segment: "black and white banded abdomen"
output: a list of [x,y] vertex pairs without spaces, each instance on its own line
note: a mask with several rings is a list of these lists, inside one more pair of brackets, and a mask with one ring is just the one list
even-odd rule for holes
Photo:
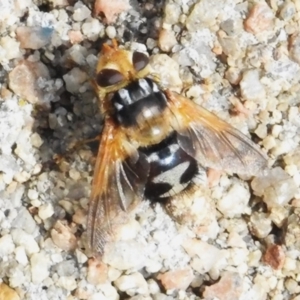
[[180,147],[177,142],[177,133],[173,131],[173,134],[158,144],[147,148],[147,149],[141,148],[138,150],[146,154],[150,169],[148,179],[145,188],[145,192],[144,194],[147,199],[159,201],[179,194],[187,188],[191,184],[193,179],[198,172],[198,166],[197,161]]

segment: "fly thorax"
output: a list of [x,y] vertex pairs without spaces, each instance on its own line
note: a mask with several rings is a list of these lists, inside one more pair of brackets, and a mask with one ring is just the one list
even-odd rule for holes
[[113,116],[120,125],[126,127],[135,126],[141,128],[145,128],[154,122],[162,116],[167,104],[166,98],[164,94],[152,80],[148,78],[140,79],[131,83],[127,86],[121,89],[115,93],[111,100],[114,111]]

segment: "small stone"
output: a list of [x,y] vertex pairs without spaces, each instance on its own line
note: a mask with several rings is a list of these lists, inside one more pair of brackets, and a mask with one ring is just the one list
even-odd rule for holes
[[84,253],[77,249],[76,248],[75,253],[76,257],[79,264],[84,264],[88,259],[88,258]]
[[[287,278],[285,282],[285,286],[291,295],[292,294],[299,294],[300,290],[300,289],[299,285],[297,281],[291,278]],[[295,299],[297,298],[293,298],[293,300]]]
[[300,64],[300,35],[297,31],[297,33],[292,34],[289,40],[289,48],[288,46],[290,56],[292,60],[299,64]]
[[177,88],[181,90],[182,86],[182,82],[179,75],[179,66],[177,62],[176,62],[166,54],[155,54],[157,55],[153,55],[150,59],[150,64],[151,66],[155,72],[159,77],[161,81],[162,86],[170,88],[175,89]]
[[244,23],[245,30],[251,33],[256,34],[269,30],[273,29],[274,19],[274,15],[272,11],[266,3],[258,3],[254,5]]
[[160,288],[158,284],[154,279],[150,278],[148,281],[148,285],[149,293],[153,295],[154,295],[160,292]]
[[288,21],[289,20],[293,18],[297,12],[295,5],[292,1],[285,1],[282,6],[280,12],[279,17],[280,15],[281,19]]
[[84,38],[81,32],[82,31],[76,30],[70,30],[69,32],[68,30],[68,35],[71,43],[74,44],[78,44],[82,42]]
[[54,214],[54,210],[52,204],[50,203],[46,203],[48,204],[44,204],[40,206],[38,212],[38,216],[43,220],[45,220],[49,218]]
[[44,280],[49,276],[49,257],[43,252],[39,252],[41,253],[36,253],[32,255],[30,259],[31,269],[31,278],[33,283],[36,284],[40,283]]
[[108,279],[110,282],[114,281],[119,278],[122,274],[122,271],[116,269],[112,267],[109,267],[108,270]]
[[111,1],[103,0],[96,0],[94,4],[94,14],[99,16],[100,12],[104,13],[106,20],[107,23],[109,24],[114,22],[119,14],[130,9],[130,5],[128,0],[109,0]]
[[217,207],[225,216],[233,218],[236,215],[241,215],[239,214],[245,213],[248,207],[248,203],[250,199],[250,195],[249,191],[243,183],[239,181],[237,181],[231,186],[226,194],[217,202]]
[[264,238],[271,232],[272,228],[272,221],[268,218],[268,214],[259,212],[255,212],[251,214],[250,221],[250,230],[253,235],[259,238]]
[[13,242],[12,236],[10,234],[6,234],[0,238],[0,257],[2,258],[9,255],[10,254],[14,252],[15,246]]
[[104,26],[103,24],[99,22],[99,20],[93,18],[93,19],[86,21],[82,26],[82,32],[86,38],[87,36],[87,38],[92,41],[96,41],[99,37],[99,35],[103,32],[104,34]]
[[51,231],[51,237],[55,245],[61,249],[68,251],[74,250],[76,248],[77,244],[77,239],[70,227],[66,225],[62,222],[61,221],[57,221],[54,226],[54,227]]
[[88,7],[84,5],[81,1],[77,1],[74,6],[74,10],[73,17],[74,21],[80,22],[90,17],[91,13],[91,12]]
[[182,245],[184,249],[185,249],[189,256],[193,257],[193,259],[191,263],[191,267],[195,270],[201,274],[203,274],[209,271],[217,264],[219,260],[223,258],[223,257],[220,250],[214,246],[207,243],[203,241],[194,239],[188,239]]
[[87,215],[85,210],[78,208],[74,214],[73,213],[72,221],[77,224],[85,226],[84,225],[86,224],[87,220]]
[[107,26],[106,31],[107,36],[111,39],[115,38],[117,33],[116,30],[117,29],[113,26]]
[[127,294],[132,296],[136,294],[140,294],[144,295],[148,293],[148,286],[146,281],[142,274],[138,272],[128,275],[124,275],[117,279],[114,283],[115,286],[121,291],[126,291]]
[[269,216],[272,221],[278,228],[282,228],[283,227],[285,223],[287,218],[288,218],[289,214],[288,209],[287,211],[286,207],[279,206],[271,209],[271,213],[270,216]]
[[264,124],[259,124],[255,131],[255,133],[259,138],[263,139],[263,138],[267,137],[268,131],[268,129],[266,125]]
[[16,33],[17,39],[20,43],[21,48],[26,49],[32,49],[36,50],[41,48],[47,45],[51,40],[52,34],[54,30],[53,28],[47,27],[26,27],[22,26],[24,27],[19,27],[16,29]]
[[259,70],[255,69],[250,69],[243,72],[242,78],[240,82],[242,97],[247,100],[260,100],[260,99],[265,97],[265,90],[261,82],[260,81]]
[[133,240],[127,241],[120,241],[107,246],[103,257],[103,262],[119,270],[126,270],[131,268],[136,269],[140,269],[144,267],[146,262],[145,254],[145,250],[143,246],[137,242]]
[[14,228],[18,228],[23,229],[26,233],[31,234],[36,230],[37,226],[35,221],[30,213],[25,207],[22,207],[18,209],[18,213],[16,218],[13,220],[12,225]]
[[176,23],[178,23],[181,13],[181,6],[176,3],[168,3],[165,5],[164,12],[165,16],[164,17],[164,23],[166,23],[172,25]]
[[141,229],[139,222],[133,219],[130,219],[127,223],[120,227],[120,231],[119,229],[117,233],[116,231],[116,236],[117,240],[134,240]]
[[239,274],[237,273],[228,272],[224,272],[221,277],[220,281],[210,286],[206,286],[203,295],[206,299],[213,299],[213,298],[225,300],[239,300],[242,294],[243,290],[243,281]]
[[25,99],[31,103],[36,103],[42,100],[44,94],[40,87],[37,84],[37,80],[41,77],[45,79],[50,79],[50,75],[48,70],[46,66],[40,62],[31,62],[27,60],[22,60],[24,61],[19,62],[17,66],[9,73],[9,86],[11,90],[19,96]]
[[63,288],[67,290],[68,291],[72,291],[76,289],[77,285],[76,278],[73,276],[60,276],[57,282],[57,284],[58,286]]
[[23,246],[25,250],[27,255],[31,256],[33,253],[37,253],[39,251],[39,247],[33,236],[20,229],[13,229],[11,233],[14,243],[18,246]]
[[158,274],[157,279],[161,281],[162,284],[166,290],[171,290],[176,289],[181,290],[185,290],[187,289],[194,278],[194,274],[190,268],[186,268],[188,269],[180,269],[172,271],[168,271],[168,272],[162,274]]
[[106,282],[108,277],[108,265],[100,261],[95,258],[92,258],[88,260],[87,280],[87,281],[93,285],[102,284]]
[[25,249],[23,246],[19,246],[17,247],[16,247],[14,251],[16,259],[20,264],[25,266],[26,265],[28,264],[28,260]]
[[251,267],[257,267],[261,264],[261,260],[262,254],[260,250],[255,250],[257,251],[250,252],[248,256],[248,266]]
[[158,45],[160,49],[164,52],[170,52],[172,49],[177,43],[176,37],[174,31],[165,29],[162,29],[159,34]]
[[252,189],[254,190],[255,194],[259,196],[263,196],[263,200],[268,206],[270,208],[278,206],[282,206],[288,203],[295,195],[297,191],[297,187],[293,179],[280,167],[276,167],[271,170],[264,176],[260,176],[255,178],[251,183]]
[[20,298],[16,291],[14,290],[4,283],[0,283],[0,300],[20,300]]
[[40,148],[43,143],[43,141],[39,134],[35,132],[35,133],[32,134],[30,138],[31,140],[32,145],[36,148]]
[[[204,0],[199,2],[194,5],[191,12],[187,18],[186,22],[186,26],[188,30],[188,31],[192,32],[203,29],[204,28],[208,28],[213,27],[216,23],[218,19],[218,16],[220,12],[220,6],[224,5],[224,1],[223,3],[219,2],[215,1]],[[218,2],[220,3],[219,5]]]
[[229,233],[228,240],[227,242],[230,247],[246,248],[246,244],[242,237],[237,233],[237,232],[233,231]]
[[225,72],[225,77],[231,84],[235,85],[239,84],[240,81],[242,77],[241,72],[241,70],[239,68],[231,67]]
[[66,88],[70,93],[74,93],[78,92],[80,87],[81,87],[82,83],[84,83],[87,79],[88,78],[86,73],[80,70],[79,68],[75,67],[69,72],[63,76],[63,78],[66,84]]
[[278,270],[282,269],[283,265],[284,267],[285,259],[285,253],[282,247],[283,246],[273,244],[273,245],[268,246],[267,250],[266,251],[263,256],[263,260],[266,264],[270,265],[273,269]]
[[36,201],[38,199],[38,195],[37,191],[33,189],[29,189],[27,193],[28,198],[32,201]]
[[0,62],[4,61],[5,60],[9,60],[20,57],[21,56],[20,47],[20,43],[15,40],[16,39],[9,37],[11,36],[5,36],[0,38],[0,47],[2,47],[3,51],[3,53],[2,54],[0,50]]

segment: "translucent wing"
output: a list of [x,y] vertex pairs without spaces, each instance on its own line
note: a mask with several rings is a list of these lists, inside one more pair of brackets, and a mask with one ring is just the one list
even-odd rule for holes
[[95,168],[91,195],[88,212],[87,231],[88,239],[90,250],[95,254],[102,254],[106,243],[110,240],[117,226],[124,223],[127,212],[131,210],[142,200],[145,185],[149,170],[149,166],[145,156],[130,144],[122,130],[115,128],[114,123],[108,119],[105,124],[104,130],[102,135]]
[[267,168],[267,160],[265,155],[255,143],[239,131],[227,123],[205,109],[182,96],[178,94],[166,91],[168,99],[168,104],[172,114],[172,127],[179,133],[178,138],[179,145],[188,153],[194,157],[203,166],[234,173],[252,175],[257,175]]

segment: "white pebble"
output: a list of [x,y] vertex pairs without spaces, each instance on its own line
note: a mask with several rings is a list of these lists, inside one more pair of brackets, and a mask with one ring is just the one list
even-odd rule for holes
[[259,70],[255,69],[245,70],[242,76],[242,79],[240,83],[241,91],[243,98],[247,99],[248,100],[255,100],[259,101],[260,99],[265,97],[265,91],[263,86],[260,81],[259,72]]
[[86,6],[80,1],[79,1],[74,5],[74,9],[73,18],[74,20],[79,22],[84,20],[90,16],[91,15],[91,11],[89,10],[87,6]]
[[36,148],[40,148],[43,143],[43,141],[38,133],[36,133],[36,132],[32,134],[30,138],[31,140],[32,145]]
[[28,260],[25,249],[23,246],[18,246],[17,248],[16,246],[14,253],[15,251],[15,256],[17,261],[22,265],[26,265],[28,264]]
[[33,189],[29,189],[27,193],[27,195],[30,200],[34,200],[38,199],[38,193],[37,191]]
[[14,251],[15,247],[15,245],[13,241],[12,236],[10,234],[6,234],[0,238],[0,257],[2,258],[10,254]]
[[38,216],[43,220],[45,220],[52,216],[54,214],[54,210],[52,204],[50,203],[46,203],[48,204],[44,204],[40,206],[38,212]]
[[129,275],[124,275],[117,279],[114,283],[117,288],[122,291],[126,291],[126,293],[130,295],[141,294],[147,294],[148,292],[148,286],[146,281],[142,274],[137,272]]
[[105,31],[107,35],[110,39],[112,39],[116,37],[116,28],[113,26],[107,26],[106,31]]
[[103,258],[103,262],[119,270],[126,270],[131,268],[140,269],[144,267],[145,263],[145,250],[142,245],[134,241],[131,240],[127,241],[121,241],[116,243],[109,248],[104,254]]
[[217,203],[218,209],[226,216],[231,217],[245,213],[248,207],[248,203],[250,198],[250,194],[249,191],[242,182],[237,181],[237,182],[232,185],[225,196],[222,197]]
[[15,229],[11,232],[14,243],[19,246],[23,246],[25,250],[27,255],[33,255],[31,254],[36,253],[39,251],[39,247],[33,236],[27,233],[21,229]]
[[31,269],[32,282],[36,284],[40,283],[49,276],[49,258],[45,253],[41,252],[42,253],[36,253],[32,255],[30,259]]
[[194,239],[190,239],[186,241],[185,241],[182,246],[187,252],[189,256],[194,257],[194,258],[191,263],[191,267],[195,270],[201,274],[203,274],[211,270],[214,265],[218,263],[218,260],[223,258],[223,256],[221,252],[218,248],[203,241]]
[[71,276],[62,276],[58,279],[57,284],[57,285],[69,291],[75,290],[77,286],[77,281],[76,283],[75,277]]

